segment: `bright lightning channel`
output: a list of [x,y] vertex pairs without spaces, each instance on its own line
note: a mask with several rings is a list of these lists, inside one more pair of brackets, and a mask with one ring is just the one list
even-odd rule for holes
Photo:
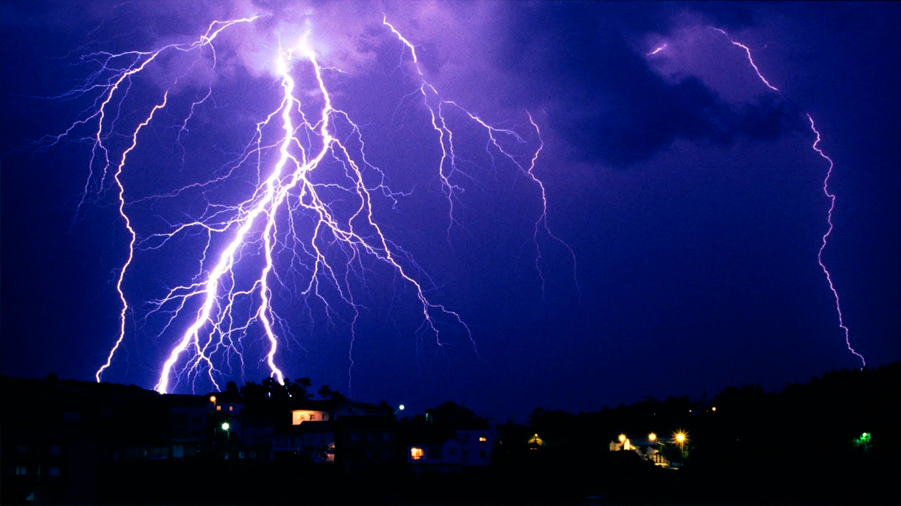
[[[832,219],[836,198],[835,194],[830,193],[828,184],[834,168],[834,163],[831,158],[827,156],[819,146],[821,139],[820,132],[816,129],[814,121],[810,114],[806,114],[809,121],[811,130],[816,138],[812,145],[813,150],[829,164],[823,182],[823,192],[829,200],[829,205],[827,213],[827,230],[822,237],[822,243],[818,251],[817,260],[826,278],[830,290],[834,297],[839,326],[843,332],[847,348],[852,354],[860,359],[862,367],[866,367],[866,361],[863,355],[856,351],[851,345],[849,328],[845,325],[838,292],[834,285],[831,274],[824,262],[822,256],[834,227]],[[731,38],[727,32],[719,28],[710,27],[725,36],[732,44],[741,48],[745,51],[750,64],[763,84],[771,90],[781,95],[781,91],[765,78],[754,61],[749,47]]]
[[[333,307],[320,288],[326,284],[353,313],[349,359],[353,369],[353,345],[360,308],[348,277],[355,271],[364,272],[363,257],[382,263],[411,288],[420,306],[422,322],[418,330],[433,335],[439,350],[445,345],[438,326],[447,320],[467,334],[475,354],[479,354],[471,331],[459,313],[430,300],[418,276],[424,275],[411,256],[385,236],[373,208],[373,191],[394,200],[398,194],[385,185],[385,174],[367,161],[362,131],[347,112],[336,107],[325,73],[332,68],[322,66],[311,43],[309,31],[286,47],[280,45],[273,61],[281,91],[279,104],[257,123],[254,135],[228,173],[245,164],[254,164],[260,180],[249,198],[235,205],[212,204],[196,219],[174,224],[165,232],[142,235],[134,223],[123,178],[130,155],[139,145],[143,130],[169,105],[175,82],[163,94],[163,98],[127,136],[131,145],[117,156],[111,140],[124,134],[116,128],[121,108],[135,78],[164,53],[210,51],[214,70],[216,65],[215,39],[225,30],[242,23],[253,23],[259,16],[211,23],[204,34],[189,44],[172,44],[148,52],[96,53],[86,57],[102,65],[84,86],[60,97],[99,91],[94,111],[49,141],[58,142],[81,126],[95,123],[88,176],[81,202],[91,191],[92,181],[103,191],[110,171],[118,199],[118,211],[130,238],[125,259],[115,281],[120,303],[118,336],[103,365],[96,372],[97,382],[114,362],[127,334],[127,320],[132,308],[124,286],[138,251],[157,249],[175,237],[199,233],[207,238],[199,268],[191,282],[176,286],[160,299],[153,301],[150,314],[161,312],[169,315],[159,337],[184,324],[158,373],[155,390],[167,394],[186,376],[195,378],[204,373],[217,389],[217,353],[238,356],[243,377],[244,359],[240,342],[255,325],[265,336],[266,355],[263,361],[275,380],[285,383],[277,352],[287,326],[273,308],[273,283],[284,283],[276,261],[279,253],[288,249],[294,260],[306,258],[309,273],[299,295],[320,300],[329,315]],[[421,97],[441,151],[437,174],[448,206],[448,238],[455,221],[454,204],[459,202],[454,134],[445,118],[445,108],[457,108],[487,135],[487,155],[508,160],[539,190],[542,205],[533,233],[537,269],[542,256],[538,237],[543,234],[564,246],[572,257],[575,278],[575,254],[548,226],[546,189],[534,172],[543,146],[537,122],[527,115],[538,144],[528,156],[515,156],[507,144],[528,144],[516,131],[493,126],[453,101],[443,99],[422,71],[415,46],[384,18],[383,23],[409,53]],[[294,75],[299,66],[313,74],[319,101],[314,115],[305,112],[307,92],[299,92]],[[237,268],[243,259],[262,256],[249,286],[240,285]],[[159,200],[220,182],[228,175],[141,200]],[[196,108],[211,96],[211,84],[205,96],[193,103],[177,134],[180,140]],[[313,223],[307,235],[298,230],[300,217]],[[333,205],[338,199],[345,208],[350,201],[352,212],[340,211]],[[269,166],[262,155],[275,152],[278,158]],[[252,314],[242,316],[239,306],[251,304]],[[214,238],[226,241],[217,252]],[[543,291],[545,279],[539,267]]]

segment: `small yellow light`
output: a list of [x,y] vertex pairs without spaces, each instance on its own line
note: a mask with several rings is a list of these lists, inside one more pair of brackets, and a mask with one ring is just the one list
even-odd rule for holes
[[657,437],[658,436],[654,433],[650,433],[648,436],[648,440],[654,442],[652,441],[656,441]]
[[216,401],[216,396],[212,395],[213,396],[210,396],[209,400],[211,403],[215,403]]
[[620,443],[624,443],[626,439],[626,438],[625,434],[620,434],[618,438],[618,439]]

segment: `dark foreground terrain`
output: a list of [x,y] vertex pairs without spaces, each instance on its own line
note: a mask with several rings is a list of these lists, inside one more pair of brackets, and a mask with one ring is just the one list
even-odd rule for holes
[[779,393],[763,391],[758,384],[728,388],[711,399],[668,398],[578,414],[536,408],[527,424],[495,424],[452,402],[399,421],[391,407],[353,402],[324,387],[320,401],[299,390],[280,400],[280,386],[271,382],[204,396],[163,396],[131,386],[65,381],[0,378],[0,502],[4,504],[398,504],[544,505],[621,504],[786,504],[861,505],[897,504],[901,475],[896,439],[901,428],[901,362],[878,368],[832,372],[801,385],[788,385]]

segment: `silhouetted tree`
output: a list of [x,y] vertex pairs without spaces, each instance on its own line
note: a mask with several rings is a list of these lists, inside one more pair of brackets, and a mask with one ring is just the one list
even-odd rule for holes
[[241,387],[241,393],[247,405],[259,405],[264,404],[267,400],[267,393],[264,386],[251,381],[245,383],[245,385]]
[[292,400],[304,400],[309,399],[311,395],[308,390],[311,386],[311,379],[304,377],[292,381],[286,377],[285,382],[285,387]]
[[335,390],[330,389],[329,386],[324,384],[319,390],[318,392],[322,399],[329,400],[346,400],[346,396]]

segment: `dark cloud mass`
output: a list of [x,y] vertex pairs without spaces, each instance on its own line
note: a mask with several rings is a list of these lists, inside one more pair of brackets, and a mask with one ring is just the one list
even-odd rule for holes
[[[569,6],[553,3],[538,3],[522,9],[509,4],[507,15],[502,17],[506,30],[496,62],[521,81],[533,80],[529,76],[541,75],[526,95],[546,107],[555,132],[564,135],[576,159],[585,162],[597,162],[603,166],[621,168],[649,159],[677,139],[686,139],[699,142],[730,143],[737,137],[771,141],[802,124],[796,110],[767,98],[748,104],[730,104],[694,76],[687,76],[670,83],[649,66],[647,55],[638,51],[635,41],[644,41],[652,34],[665,34],[678,24],[672,6],[654,3],[637,6],[618,4],[592,3]],[[753,18],[745,7],[739,7],[726,14],[710,16],[715,26],[744,27]]]

